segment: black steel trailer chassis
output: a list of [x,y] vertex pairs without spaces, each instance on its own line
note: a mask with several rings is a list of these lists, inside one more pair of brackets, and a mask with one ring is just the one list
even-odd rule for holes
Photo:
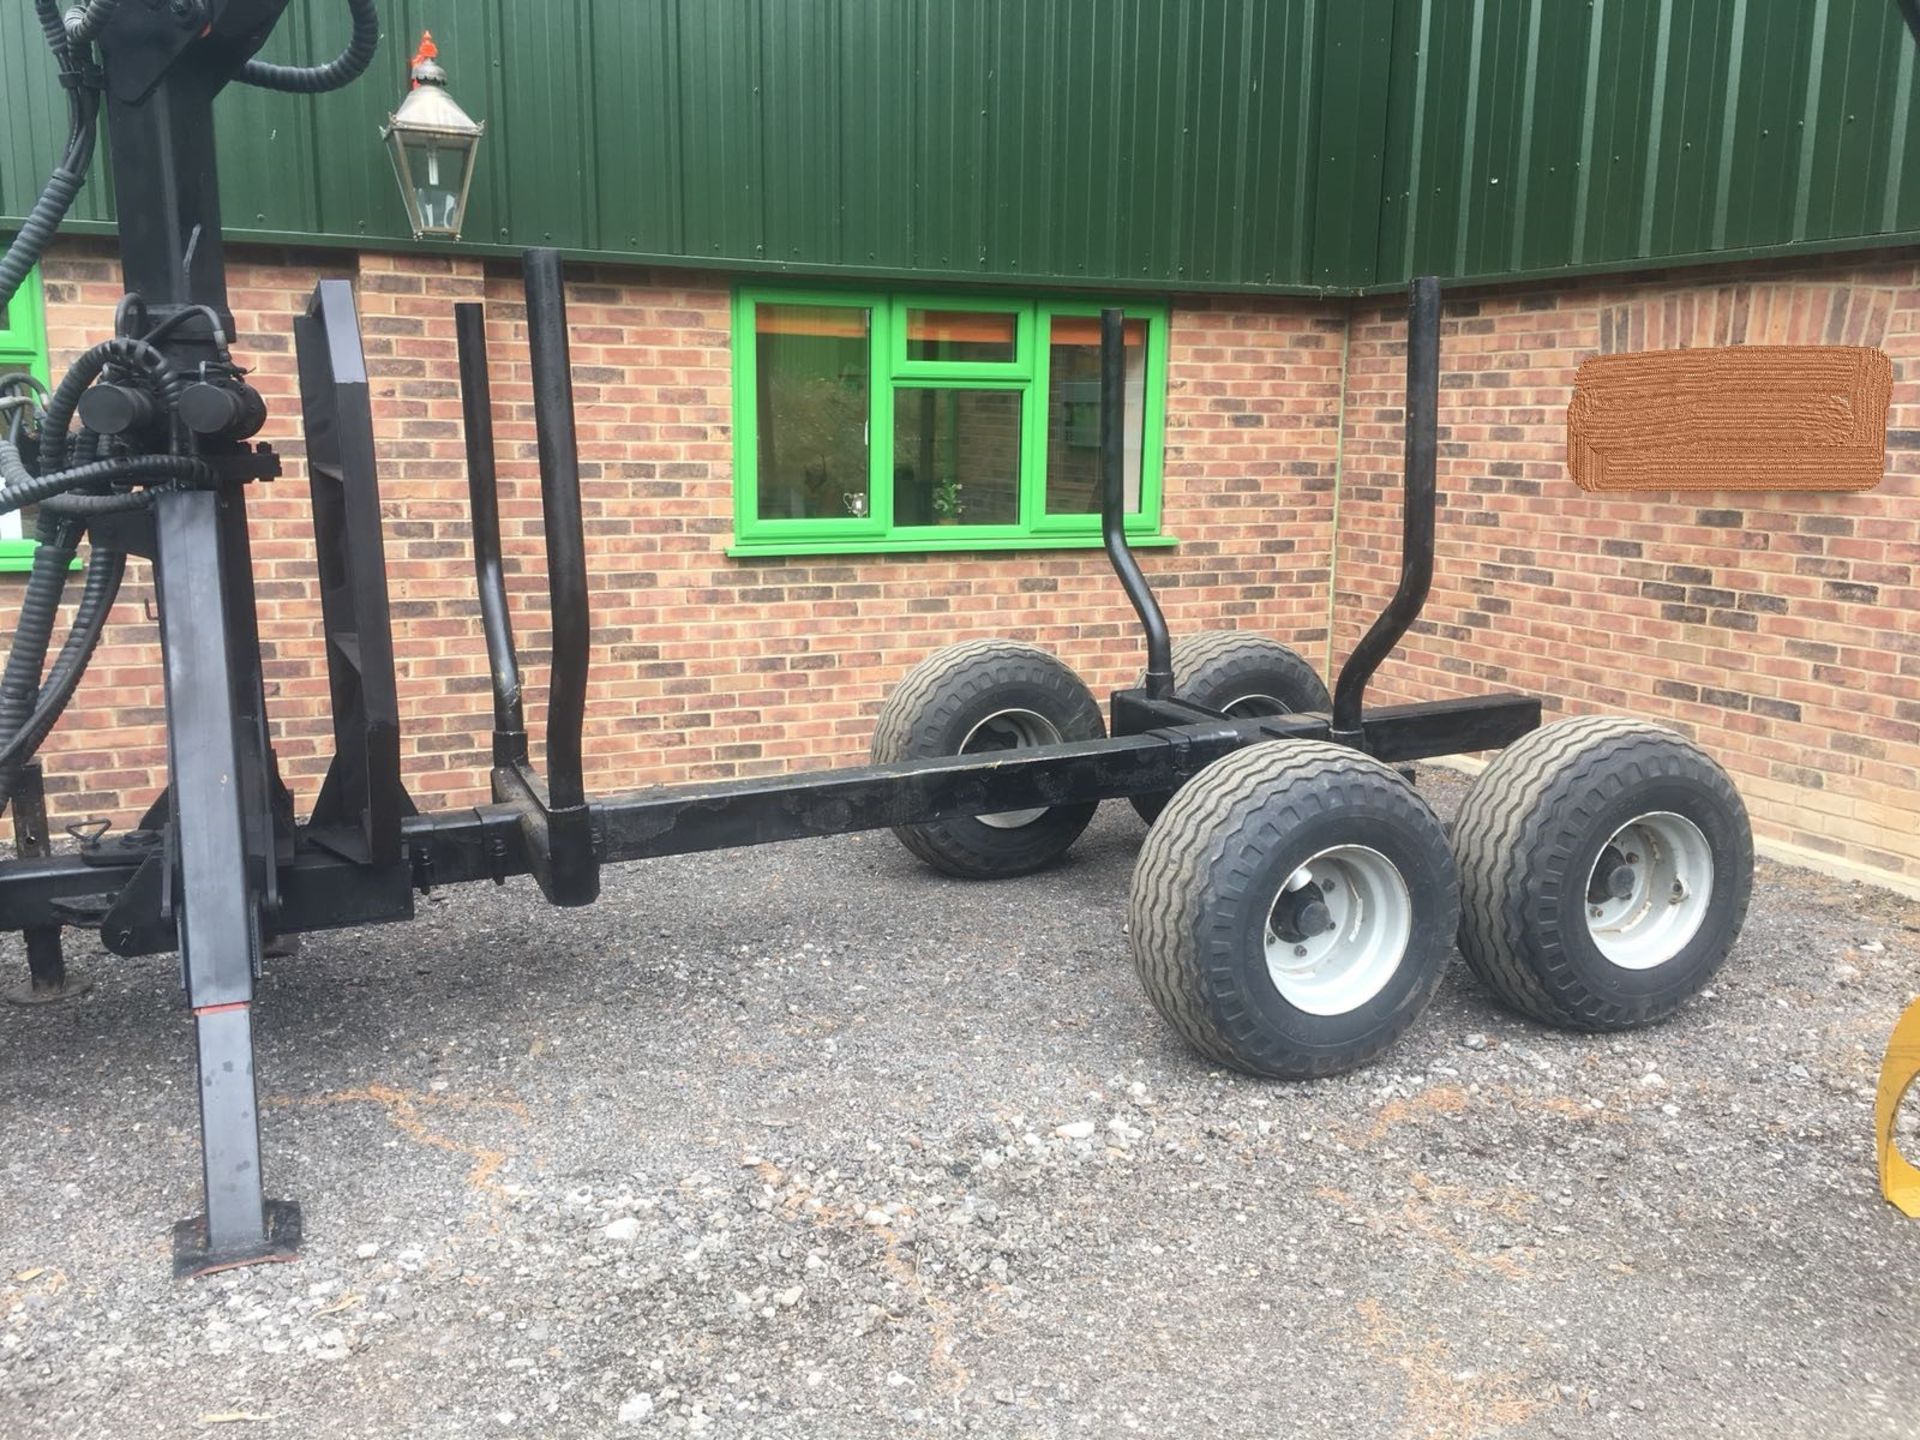
[[[1146,633],[1142,685],[1112,694],[1108,738],[1021,750],[591,797],[585,790],[583,740],[591,634],[560,257],[550,250],[528,253],[525,280],[553,636],[544,776],[532,766],[504,587],[481,307],[456,306],[479,597],[493,686],[491,804],[419,814],[405,791],[368,381],[350,286],[323,280],[294,324],[333,715],[334,755],[308,820],[297,823],[270,746],[245,516],[246,487],[278,473],[270,447],[213,436],[199,444],[218,483],[160,491],[149,511],[94,526],[154,565],[167,705],[170,783],[135,830],[48,855],[30,790],[15,793],[22,857],[0,864],[0,928],[24,932],[37,989],[56,994],[64,981],[58,937],[62,927],[97,928],[107,950],[128,956],[177,950],[197,1040],[206,1210],[176,1228],[177,1274],[291,1256],[299,1238],[299,1207],[264,1197],[250,1014],[262,944],[276,936],[411,919],[416,895],[440,886],[529,875],[557,906],[594,901],[603,864],[1051,805],[1165,793],[1233,751],[1272,739],[1328,739],[1392,763],[1501,747],[1539,726],[1540,701],[1513,694],[1363,709],[1369,678],[1419,614],[1433,571],[1439,289],[1432,279],[1415,282],[1409,314],[1404,540],[1399,588],[1338,675],[1332,711],[1236,719],[1175,699],[1168,627],[1123,534],[1120,313],[1103,316],[1102,395],[1103,523],[1106,551]],[[275,23],[286,0],[229,0],[207,6],[205,31],[142,5],[126,5],[102,32],[123,271],[146,319],[172,325],[155,344],[183,371],[210,357],[210,315],[229,333],[210,103]]]

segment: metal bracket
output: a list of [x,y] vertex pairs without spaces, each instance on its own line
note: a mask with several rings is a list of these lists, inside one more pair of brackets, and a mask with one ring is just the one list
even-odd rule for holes
[[411,858],[411,875],[413,887],[422,895],[430,895],[434,885],[435,867],[431,846],[417,843],[409,847]]
[[101,939],[108,949],[121,956],[161,953],[177,948],[177,933],[171,900],[172,858],[171,847],[164,847],[148,855],[100,919]]
[[400,775],[400,729],[370,395],[359,324],[350,285],[343,280],[322,280],[294,325],[318,564],[334,751],[310,820],[310,829],[327,831],[327,844],[349,858],[380,867],[400,863],[400,820],[415,812]]

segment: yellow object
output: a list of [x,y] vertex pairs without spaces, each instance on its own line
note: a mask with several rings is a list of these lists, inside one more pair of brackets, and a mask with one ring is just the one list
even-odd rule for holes
[[1893,1139],[1894,1123],[1901,1099],[1920,1077],[1920,1001],[1916,1001],[1901,1015],[1890,1037],[1880,1076],[1875,1113],[1876,1142],[1881,1186],[1885,1198],[1910,1218],[1920,1219],[1920,1169],[1899,1153]]

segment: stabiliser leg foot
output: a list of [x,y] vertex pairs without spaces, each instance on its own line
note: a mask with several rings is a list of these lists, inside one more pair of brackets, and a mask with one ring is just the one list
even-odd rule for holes
[[91,988],[92,981],[70,975],[65,966],[59,927],[28,929],[24,934],[30,975],[29,981],[5,991],[5,1000],[10,1004],[26,1006],[56,1003],[83,995]]
[[[84,994],[92,983],[67,974],[60,926],[28,927],[23,933],[30,978],[26,984],[6,991],[7,1002],[22,1006],[54,1003]],[[11,805],[17,855],[23,858],[48,856],[52,854],[42,768],[37,759],[24,766],[16,780]]]
[[264,1235],[260,1241],[219,1249],[208,1245],[207,1216],[196,1216],[176,1222],[173,1231],[173,1278],[186,1280],[246,1265],[289,1262],[298,1258],[302,1219],[298,1202],[266,1199],[263,1203]]

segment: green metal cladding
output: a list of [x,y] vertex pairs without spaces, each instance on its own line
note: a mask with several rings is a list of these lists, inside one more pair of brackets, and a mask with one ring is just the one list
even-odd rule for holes
[[[400,94],[414,37],[431,27],[458,98],[488,125],[463,250],[555,244],[577,255],[750,270],[1177,290],[1393,288],[1417,270],[1477,280],[1920,240],[1920,111],[1913,44],[1889,0],[387,0],[383,54],[366,80],[334,96],[290,97],[236,88],[222,99],[222,174],[229,230],[239,239],[413,247],[376,129]],[[26,3],[0,6],[0,69],[9,120],[0,142],[0,213],[23,215],[65,135],[64,102]],[[266,53],[280,60],[331,56],[347,32],[341,0],[295,0]],[[79,221],[108,221],[112,199],[98,174],[75,209]]]

